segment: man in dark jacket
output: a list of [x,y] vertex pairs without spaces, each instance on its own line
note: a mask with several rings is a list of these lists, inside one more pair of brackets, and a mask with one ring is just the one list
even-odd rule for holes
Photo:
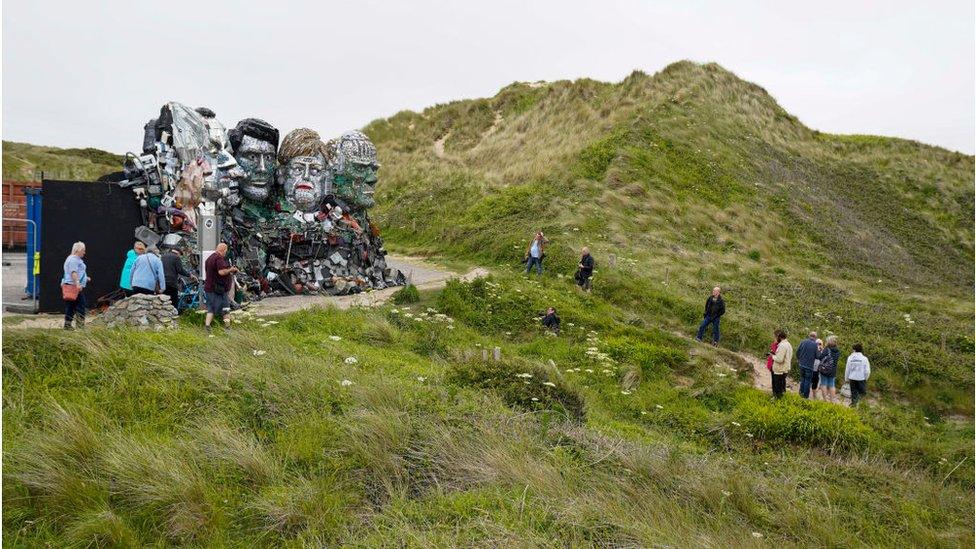
[[699,327],[696,337],[697,341],[701,342],[708,324],[713,324],[713,345],[717,345],[720,338],[720,318],[725,312],[725,306],[723,298],[721,296],[721,288],[716,286],[706,301],[703,320]]
[[804,398],[809,398],[814,368],[814,363],[819,353],[817,342],[817,332],[810,332],[808,338],[800,343],[796,351],[796,356],[800,367],[801,379],[799,390],[799,394]]
[[581,289],[588,292],[591,288],[591,280],[595,263],[593,258],[590,254],[588,247],[583,247],[581,251],[581,257],[576,276],[576,280]]
[[180,250],[174,248],[167,251],[162,258],[163,271],[165,280],[165,294],[170,297],[173,307],[177,307],[179,296],[179,277],[189,277],[196,278],[193,274],[186,269],[181,259],[181,254]]

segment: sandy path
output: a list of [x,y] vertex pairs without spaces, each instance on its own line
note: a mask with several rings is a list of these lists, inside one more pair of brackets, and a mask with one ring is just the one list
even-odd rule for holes
[[[284,314],[314,307],[325,307],[332,306],[342,309],[358,306],[377,306],[386,302],[401,287],[392,287],[387,289],[346,296],[331,296],[309,295],[274,297],[251,303],[247,310],[260,315]],[[486,269],[476,268],[464,274],[453,272],[419,258],[389,254],[386,261],[390,267],[400,269],[410,281],[420,289],[436,289],[444,286],[449,279],[454,278],[468,280],[489,274]],[[62,327],[64,317],[60,314],[40,314],[36,315],[14,315],[4,316],[5,328],[41,328],[56,329]]]
[[445,158],[445,151],[444,146],[446,141],[450,136],[452,132],[449,131],[439,139],[434,142],[433,147],[435,155],[439,158]]

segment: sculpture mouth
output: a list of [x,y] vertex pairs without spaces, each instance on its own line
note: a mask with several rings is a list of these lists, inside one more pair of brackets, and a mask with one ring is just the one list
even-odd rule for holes
[[311,192],[314,188],[312,184],[307,182],[300,182],[296,184],[295,189],[296,191],[300,191]]

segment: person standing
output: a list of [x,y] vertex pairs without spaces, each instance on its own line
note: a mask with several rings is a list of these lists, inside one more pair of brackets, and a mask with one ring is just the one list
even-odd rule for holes
[[179,297],[179,277],[189,277],[196,280],[195,275],[186,269],[181,258],[181,250],[174,248],[170,248],[163,256],[161,260],[163,268],[165,283],[165,293],[170,297],[173,307],[177,308]]
[[525,255],[526,265],[526,269],[525,274],[529,273],[533,265],[537,267],[537,272],[541,277],[542,273],[542,262],[544,258],[545,246],[548,242],[542,231],[538,231],[535,235],[530,243]]
[[791,343],[787,340],[788,335],[786,330],[778,330],[777,338],[778,342],[776,351],[773,355],[772,374],[772,388],[774,397],[778,398],[782,397],[786,389],[786,377],[790,369],[793,353],[793,349]]
[[139,256],[145,253],[146,247],[144,243],[140,241],[136,241],[131,249],[127,252],[125,262],[122,269],[119,285],[127,297],[132,295],[131,273],[133,265]]
[[870,364],[868,359],[863,353],[863,346],[859,343],[855,343],[852,347],[853,352],[848,356],[845,369],[845,382],[849,383],[851,396],[851,407],[856,406],[860,400],[866,393],[866,382],[870,375]]
[[824,344],[823,340],[818,338],[816,341],[817,345],[817,356],[814,361],[813,370],[811,376],[810,394],[812,398],[817,399],[818,389],[820,379],[819,368],[820,360],[820,356],[824,349]]
[[820,362],[818,366],[820,381],[820,388],[821,398],[826,401],[837,403],[836,390],[836,378],[838,363],[839,365],[840,352],[837,346],[837,337],[833,335],[827,337],[825,347],[818,358]]
[[227,293],[231,286],[232,275],[238,272],[238,268],[230,265],[226,258],[228,247],[226,243],[221,242],[205,263],[205,279],[204,286],[206,306],[205,327],[208,334],[212,331],[211,326],[214,316],[221,316],[224,321],[225,325],[229,324],[229,319],[223,318],[224,311],[229,308]]
[[717,345],[720,338],[720,318],[725,312],[725,304],[721,294],[721,287],[715,286],[706,301],[703,320],[698,329],[696,340],[701,342],[708,324],[712,324],[713,328],[713,339],[712,344]]
[[84,327],[87,304],[84,290],[91,279],[87,276],[85,263],[83,259],[86,253],[86,247],[83,242],[79,241],[73,244],[70,255],[68,255],[63,265],[63,276],[61,282],[63,299],[65,306],[64,329],[71,330],[73,320],[79,329]]
[[811,385],[814,368],[814,363],[819,353],[817,346],[817,332],[810,332],[807,339],[801,342],[796,351],[797,359],[800,367],[801,381],[799,389],[799,393],[803,398],[808,399]]
[[581,251],[581,257],[578,267],[576,280],[581,289],[588,292],[591,290],[591,280],[595,263],[594,259],[590,254],[589,248],[584,246]]
[[165,292],[166,288],[166,282],[162,263],[158,255],[160,253],[155,246],[148,248],[147,252],[139,256],[136,260],[132,268],[131,281],[133,294],[142,294],[153,295]]

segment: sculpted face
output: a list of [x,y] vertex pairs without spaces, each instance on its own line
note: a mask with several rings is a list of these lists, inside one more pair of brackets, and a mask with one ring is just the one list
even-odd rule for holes
[[244,177],[239,184],[239,190],[246,199],[257,202],[262,202],[268,199],[275,176],[277,164],[275,146],[270,142],[257,139],[249,135],[245,135],[235,153],[235,157],[239,166],[244,172]]
[[328,194],[326,161],[322,153],[312,156],[297,156],[289,160],[279,176],[281,180],[286,200],[298,210],[308,213],[317,210],[323,197]]
[[333,163],[335,194],[355,208],[369,209],[375,205],[374,194],[379,166],[375,147],[366,135],[358,131],[352,131],[344,134],[334,143],[333,158]]

